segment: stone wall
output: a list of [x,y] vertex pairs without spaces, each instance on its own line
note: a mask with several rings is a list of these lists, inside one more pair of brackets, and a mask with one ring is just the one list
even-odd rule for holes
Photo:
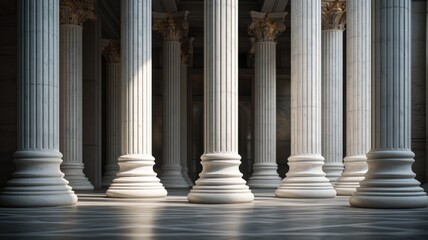
[[1,110],[0,119],[0,189],[4,186],[6,182],[10,177],[11,173],[14,169],[14,165],[12,161],[17,144],[17,135],[16,131],[17,127],[17,59],[17,26],[16,1],[12,0],[2,0],[0,3],[0,64],[0,112]]

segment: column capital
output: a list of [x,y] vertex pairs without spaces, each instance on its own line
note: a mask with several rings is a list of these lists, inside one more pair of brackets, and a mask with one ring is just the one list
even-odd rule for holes
[[323,1],[322,4],[322,26],[323,30],[341,30],[343,31],[345,27],[346,17],[346,2],[344,1],[334,0],[336,1]]
[[101,48],[102,54],[106,59],[108,63],[120,63],[120,44],[118,40],[108,39],[103,39],[101,44]]
[[284,21],[284,19],[287,14],[286,12],[278,13],[264,13],[252,11],[250,13],[252,21],[248,27],[248,35],[255,37],[255,41],[276,41],[277,36],[281,34],[286,28]]
[[60,23],[65,24],[82,25],[85,21],[90,20],[94,21],[96,18],[95,11],[94,0],[61,0],[60,5]]
[[193,43],[194,39],[193,37],[189,37],[184,39],[182,44],[181,45],[181,63],[189,66],[193,65]]
[[157,32],[163,35],[165,41],[179,41],[188,34],[189,28],[187,17],[189,13],[188,11],[181,11],[183,12],[167,13],[161,13],[153,12],[153,31]]

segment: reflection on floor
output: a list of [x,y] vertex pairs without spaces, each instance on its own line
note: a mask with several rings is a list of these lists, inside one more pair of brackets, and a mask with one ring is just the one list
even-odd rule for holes
[[362,240],[377,239],[428,239],[428,208],[407,210],[383,210],[350,208],[347,197],[337,197],[333,199],[283,199],[275,198],[272,192],[256,192],[256,200],[250,204],[215,205],[189,204],[186,199],[187,191],[170,191],[168,197],[164,199],[138,200],[114,199],[106,198],[104,193],[79,193],[79,202],[76,206],[66,207],[24,209],[0,208],[0,239],[32,239],[36,238],[59,239],[99,238],[110,239],[286,239],[347,239],[358,239]]

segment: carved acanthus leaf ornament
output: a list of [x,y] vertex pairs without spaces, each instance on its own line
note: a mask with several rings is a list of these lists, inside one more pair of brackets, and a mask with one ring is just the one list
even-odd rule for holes
[[345,26],[346,18],[346,2],[337,0],[333,2],[322,2],[322,20],[323,30],[344,30]]
[[96,20],[94,0],[61,0],[60,5],[60,20],[61,24],[67,24],[78,25],[82,26],[85,21],[90,20]]

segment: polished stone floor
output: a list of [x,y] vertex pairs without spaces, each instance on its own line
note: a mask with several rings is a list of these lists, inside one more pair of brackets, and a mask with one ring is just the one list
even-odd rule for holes
[[347,197],[337,197],[333,199],[283,199],[275,198],[272,192],[256,192],[255,202],[246,204],[218,205],[191,204],[186,201],[186,191],[170,191],[168,197],[163,199],[140,200],[134,199],[130,200],[106,198],[104,193],[79,193],[79,203],[75,206],[47,208],[18,209],[14,208],[0,208],[0,239],[103,239],[345,239],[349,240],[354,239],[364,240],[377,239],[428,239],[428,209],[394,210],[362,209],[349,207]]

